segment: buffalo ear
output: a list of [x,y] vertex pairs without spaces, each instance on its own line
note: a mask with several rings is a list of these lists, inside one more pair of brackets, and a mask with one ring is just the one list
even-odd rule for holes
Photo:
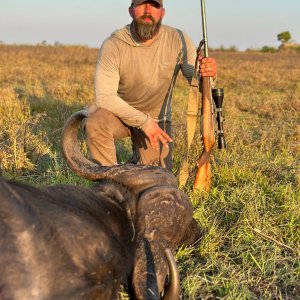
[[203,230],[199,225],[195,219],[193,218],[190,224],[187,228],[187,231],[183,234],[182,239],[180,243],[181,244],[184,246],[191,246],[197,244],[202,238],[204,234]]

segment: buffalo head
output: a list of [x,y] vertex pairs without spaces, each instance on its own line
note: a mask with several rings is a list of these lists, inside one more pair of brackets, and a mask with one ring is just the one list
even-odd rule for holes
[[[193,207],[187,196],[179,190],[176,178],[168,170],[155,166],[126,164],[128,165],[104,166],[86,158],[81,152],[77,138],[79,129],[83,121],[87,116],[87,111],[83,110],[72,115],[67,121],[62,131],[62,138],[61,143],[63,154],[69,167],[78,175],[89,180],[100,182],[104,180],[109,180],[122,185],[129,189],[137,198],[135,225],[135,250],[133,266],[132,281],[135,293],[137,299],[157,299],[158,295],[162,292],[168,271],[168,262],[171,258],[170,252],[174,253],[178,246],[188,241],[195,241],[199,235],[199,229],[192,217],[193,213]],[[165,299],[179,299],[179,287],[177,287],[171,296],[167,295]],[[150,295],[148,286],[149,282],[157,283],[157,291],[152,289]],[[169,249],[169,254],[166,259],[165,249]],[[172,266],[170,270],[176,270]],[[152,292],[153,298],[150,297]]]

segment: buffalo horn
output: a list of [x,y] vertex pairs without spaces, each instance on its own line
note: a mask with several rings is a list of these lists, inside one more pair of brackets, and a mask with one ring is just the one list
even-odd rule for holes
[[169,185],[177,187],[177,179],[168,171],[159,167],[146,165],[135,165],[131,164],[110,166],[103,166],[99,163],[88,159],[81,152],[78,141],[78,131],[81,126],[84,119],[88,117],[88,112],[84,109],[73,114],[66,122],[62,130],[61,146],[62,152],[69,167],[79,176],[92,181],[97,181],[103,179],[110,179],[116,182],[118,182],[127,186],[137,193],[156,185]]
[[172,253],[170,249],[166,249],[165,252],[168,263],[170,276],[170,285],[167,290],[163,298],[161,299],[166,300],[179,300],[180,294],[180,280],[176,262]]

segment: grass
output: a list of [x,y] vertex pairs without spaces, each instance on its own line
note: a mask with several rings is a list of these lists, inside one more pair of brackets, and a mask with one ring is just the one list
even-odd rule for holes
[[[186,191],[195,207],[195,217],[203,230],[203,238],[196,246],[179,249],[176,257],[180,271],[183,299],[300,299],[300,201],[299,148],[300,127],[299,123],[300,99],[300,53],[276,53],[216,51],[210,53],[218,60],[218,86],[225,89],[224,107],[226,140],[228,145],[226,150],[213,149],[213,180],[211,192],[207,194],[191,191],[195,170],[195,161],[201,152],[199,137],[195,139],[190,158],[191,172]],[[67,167],[60,153],[59,142],[61,129],[65,121],[72,113],[93,102],[93,79],[98,50],[80,47],[14,46],[0,45],[0,167],[2,177],[11,178],[37,185],[56,184],[64,183],[90,186],[89,182],[74,175]],[[173,106],[174,128],[174,171],[176,175],[185,150],[185,111],[188,88],[183,79],[179,78],[174,93]],[[125,161],[131,145],[119,145],[121,159]]]

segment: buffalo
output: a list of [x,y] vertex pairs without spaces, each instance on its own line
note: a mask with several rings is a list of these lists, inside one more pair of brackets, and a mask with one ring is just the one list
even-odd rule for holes
[[70,168],[78,175],[95,182],[95,186],[88,188],[67,185],[39,188],[24,184],[0,179],[0,300],[21,299],[43,299],[47,300],[58,299],[98,299],[102,300],[117,299],[120,285],[127,286],[134,299],[157,299],[174,300],[179,299],[180,291],[178,273],[173,255],[179,245],[190,245],[200,237],[200,230],[193,216],[193,207],[187,196],[178,189],[176,178],[168,171],[155,166],[129,165],[105,167],[84,157],[79,148],[77,138],[78,130],[86,116],[86,111],[80,111],[72,116],[66,123],[62,135],[62,147],[64,156]]

